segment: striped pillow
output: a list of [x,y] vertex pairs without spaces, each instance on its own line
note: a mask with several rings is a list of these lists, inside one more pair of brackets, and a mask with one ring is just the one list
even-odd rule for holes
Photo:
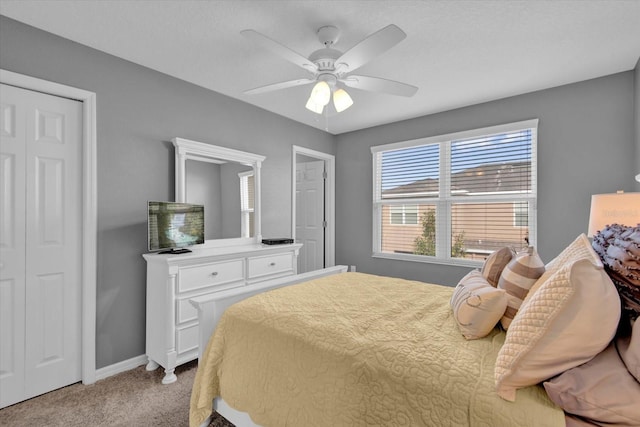
[[514,259],[509,262],[502,272],[497,287],[506,291],[508,300],[507,308],[500,322],[503,328],[507,330],[532,286],[536,283],[537,279],[541,277],[545,270],[544,264],[533,247],[529,247],[523,251],[517,253]]
[[482,275],[493,287],[496,287],[502,272],[507,265],[513,258],[515,254],[514,250],[508,247],[505,247],[493,252],[485,261],[481,269]]

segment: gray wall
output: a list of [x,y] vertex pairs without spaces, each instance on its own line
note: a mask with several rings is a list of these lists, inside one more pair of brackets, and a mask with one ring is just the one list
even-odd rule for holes
[[146,249],[146,200],[174,200],[172,137],[177,136],[266,155],[263,167],[263,235],[272,237],[290,235],[290,183],[291,146],[295,144],[336,155],[336,252],[336,263],[358,265],[358,270],[453,285],[468,269],[371,258],[372,199],[370,146],[539,117],[539,252],[548,261],[587,227],[590,194],[620,190],[631,191],[634,184],[628,174],[640,172],[640,119],[634,118],[633,99],[640,97],[633,71],[612,76],[346,134],[335,137],[243,103],[13,21],[0,16],[0,68],[97,92],[98,160],[98,284],[97,368],[103,367],[144,353],[145,303],[145,266],[141,255]]
[[335,154],[335,140],[330,135],[227,97],[22,24],[0,16],[0,68],[95,92],[97,96],[98,219],[97,326],[97,367],[101,368],[145,353],[145,264],[141,255],[146,251],[146,200],[174,200],[174,152],[170,139],[176,136],[256,153],[267,156],[262,168],[263,188],[263,235],[290,236],[291,156],[293,144]]
[[538,251],[545,262],[553,258],[579,234],[587,231],[591,195],[619,190],[632,191],[635,185],[633,178],[636,172],[633,99],[634,95],[634,71],[624,73],[418,118],[337,136],[336,174],[337,186],[336,239],[337,263],[357,266],[360,271],[453,285],[467,272],[468,268],[372,258],[372,161],[370,147],[387,143],[437,135],[535,118],[539,118],[538,147]]

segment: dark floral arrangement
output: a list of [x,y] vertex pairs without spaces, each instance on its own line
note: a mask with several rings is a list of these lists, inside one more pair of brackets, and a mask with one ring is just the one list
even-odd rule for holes
[[593,238],[592,247],[602,260],[606,270],[617,289],[620,295],[624,315],[632,322],[640,316],[640,224],[634,227],[612,224],[604,228]]

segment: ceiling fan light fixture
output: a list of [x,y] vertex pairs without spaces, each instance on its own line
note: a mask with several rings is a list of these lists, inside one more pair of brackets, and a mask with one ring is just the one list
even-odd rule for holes
[[312,96],[310,96],[305,106],[307,109],[317,114],[322,114],[324,107],[323,105],[318,105],[320,104],[315,103]]
[[326,81],[319,81],[314,87],[311,92],[310,99],[316,104],[323,107],[330,102],[331,94],[331,89],[329,85]]
[[333,94],[333,101],[335,109],[339,113],[347,109],[353,105],[353,101],[349,94],[343,89],[341,88],[336,90]]

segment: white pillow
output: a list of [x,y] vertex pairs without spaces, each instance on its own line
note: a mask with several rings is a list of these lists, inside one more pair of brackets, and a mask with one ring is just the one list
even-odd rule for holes
[[477,339],[488,335],[496,325],[504,313],[507,306],[507,296],[504,290],[495,288],[485,279],[480,271],[473,270],[460,280],[454,291],[450,303],[453,310],[454,317],[465,339]]
[[555,265],[552,274],[541,277],[542,284],[536,283],[535,292],[530,293],[509,327],[503,347],[499,351],[495,367],[496,392],[505,400],[514,401],[517,389],[536,384],[565,371],[588,361],[605,348],[612,339],[616,331],[620,316],[620,300],[616,289],[600,262],[597,266],[592,255],[582,239],[578,239],[571,245],[581,245],[580,251],[571,246],[567,249],[573,256],[562,255],[566,263],[562,266]]

